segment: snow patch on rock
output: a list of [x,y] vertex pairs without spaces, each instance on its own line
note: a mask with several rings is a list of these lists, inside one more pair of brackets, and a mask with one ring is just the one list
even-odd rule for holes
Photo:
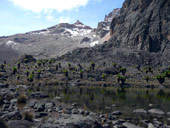
[[93,41],[95,42],[90,43],[90,47],[94,47],[96,45],[100,43],[97,41]]
[[47,29],[46,31],[34,32],[31,33],[31,35],[49,35],[50,31]]
[[13,45],[18,45],[20,44],[13,41],[10,40],[6,42],[7,47],[8,46],[13,46],[11,45],[15,46]]
[[71,33],[72,37],[79,36],[84,36],[89,34],[93,31],[90,29],[81,29],[75,28],[71,29],[65,28],[65,31],[69,31],[67,32]]
[[6,46],[11,47],[12,49],[16,49],[14,48],[20,44],[10,40],[6,42]]

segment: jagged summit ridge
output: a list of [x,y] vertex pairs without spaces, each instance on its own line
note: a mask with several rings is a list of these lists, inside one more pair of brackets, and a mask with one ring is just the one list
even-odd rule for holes
[[120,8],[117,8],[115,9],[107,15],[105,15],[105,17],[104,21],[107,22],[111,23],[113,18],[118,17],[120,14]]
[[99,35],[100,38],[102,38],[108,34],[110,32],[109,29],[112,19],[119,16],[120,12],[120,10],[118,7],[116,10],[115,8],[112,12],[105,16],[104,21],[98,23],[98,26],[96,30],[96,34]]

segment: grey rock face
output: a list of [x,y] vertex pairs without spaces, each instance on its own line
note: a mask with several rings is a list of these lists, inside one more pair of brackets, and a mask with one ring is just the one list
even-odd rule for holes
[[126,0],[123,5],[123,6],[120,11],[120,16],[116,18],[113,19],[110,27],[111,29],[111,33],[112,37],[111,41],[115,47],[129,47],[134,49],[143,50],[151,52],[158,52],[163,51],[168,48],[169,50],[170,38],[170,28],[168,27],[170,24],[170,17],[168,12],[170,12],[170,1],[166,0]]

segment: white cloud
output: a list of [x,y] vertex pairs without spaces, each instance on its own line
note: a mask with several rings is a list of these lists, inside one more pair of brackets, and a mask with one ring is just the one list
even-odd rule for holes
[[49,21],[56,21],[56,19],[51,15],[49,15],[45,18]]
[[94,2],[99,2],[99,3],[103,1],[101,0],[94,0]]
[[37,15],[37,19],[40,19],[42,16],[41,15]]
[[62,11],[75,9],[81,6],[85,6],[88,2],[90,0],[8,0],[14,3],[16,5],[26,10],[29,10],[36,13],[39,13],[43,11],[46,12],[48,12],[52,10],[57,10],[58,12],[62,12]]
[[70,18],[61,16],[62,17],[57,18],[53,17],[55,16],[49,15],[45,17],[47,18],[46,19],[51,22],[62,23],[70,23],[71,21],[71,19]]
[[60,17],[59,19],[59,23],[70,23],[71,19],[67,17]]

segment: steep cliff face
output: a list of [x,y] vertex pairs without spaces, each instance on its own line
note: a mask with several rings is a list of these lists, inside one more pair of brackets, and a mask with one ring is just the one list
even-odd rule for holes
[[111,35],[112,37],[110,41],[113,45],[115,47],[121,47],[125,48],[126,47],[134,49],[143,50],[151,52],[162,52],[170,48],[170,0],[126,0],[123,5],[123,6],[120,11],[120,15],[112,20],[111,27],[110,25]]
[[98,63],[103,62],[110,63],[114,62],[123,65],[140,65],[147,66],[149,65],[155,67],[166,67],[170,65],[170,7],[170,0],[125,0],[124,4],[120,10],[120,16],[114,17],[111,23],[110,28],[110,33],[111,39],[107,43],[88,49],[78,49],[72,52],[72,54],[66,54],[64,59],[71,61],[83,62],[87,62],[94,61]]

